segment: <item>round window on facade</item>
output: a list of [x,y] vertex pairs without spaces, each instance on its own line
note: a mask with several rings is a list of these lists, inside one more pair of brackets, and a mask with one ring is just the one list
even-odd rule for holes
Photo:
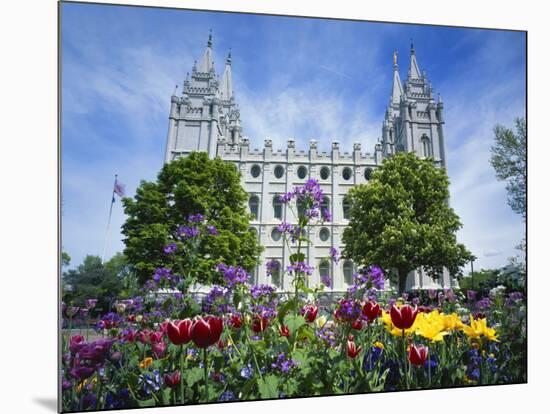
[[273,240],[277,242],[278,241],[280,240],[282,235],[280,231],[276,228],[274,228],[271,233],[271,236]]
[[352,170],[349,167],[345,167],[342,173],[343,178],[347,181],[351,179],[352,174]]
[[370,180],[372,172],[372,169],[370,168],[366,168],[364,174],[364,176],[366,180]]
[[302,179],[306,178],[307,174],[307,168],[304,166],[300,166],[297,171],[298,178]]
[[251,175],[253,178],[257,178],[261,173],[261,169],[259,165],[253,165],[251,169]]
[[325,242],[326,241],[330,238],[330,232],[328,228],[324,227],[320,230],[319,236],[321,241]]
[[281,165],[277,165],[274,170],[274,174],[276,178],[282,178],[284,174],[284,169]]
[[326,180],[328,179],[330,175],[330,171],[328,167],[322,167],[320,173],[321,179]]

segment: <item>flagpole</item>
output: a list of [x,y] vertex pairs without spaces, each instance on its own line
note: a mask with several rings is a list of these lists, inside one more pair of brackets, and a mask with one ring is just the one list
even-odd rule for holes
[[114,181],[112,194],[111,198],[111,202],[110,206],[108,219],[106,228],[105,233],[103,248],[102,256],[101,260],[101,264],[105,263],[104,262],[106,251],[108,232],[110,225],[112,213],[113,206],[115,199],[114,197],[115,193],[115,188],[117,181],[117,174],[115,174],[115,179]]

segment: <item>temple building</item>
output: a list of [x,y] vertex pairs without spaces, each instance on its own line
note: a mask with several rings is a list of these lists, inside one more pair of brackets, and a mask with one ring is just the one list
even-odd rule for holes
[[[217,156],[236,165],[241,174],[242,185],[249,194],[249,209],[252,216],[250,228],[264,248],[260,258],[260,264],[252,271],[254,283],[272,283],[282,290],[289,290],[292,286],[282,270],[289,264],[290,252],[277,228],[282,219],[295,224],[294,216],[278,197],[310,178],[318,180],[326,196],[322,207],[329,209],[333,218],[333,222],[309,227],[309,238],[312,242],[306,249],[307,261],[316,268],[310,282],[312,286],[319,283],[322,274],[332,278],[332,290],[343,291],[351,284],[356,268],[351,260],[341,260],[337,265],[328,259],[330,246],[343,250],[342,238],[343,232],[348,223],[349,207],[345,197],[351,187],[368,182],[374,169],[381,165],[384,158],[400,151],[414,152],[421,157],[432,157],[437,166],[446,168],[443,103],[440,97],[435,101],[432,87],[425,73],[421,73],[414,48],[411,43],[409,67],[406,82],[401,82],[397,62],[397,53],[394,53],[391,93],[382,125],[382,135],[372,152],[363,152],[361,142],[354,143],[350,151],[341,148],[338,141],[333,141],[329,152],[318,151],[317,141],[311,140],[307,149],[297,148],[294,139],[288,139],[286,148],[274,148],[270,139],[265,139],[263,149],[252,149],[248,138],[243,133],[237,100],[233,86],[231,52],[227,55],[221,78],[217,74],[214,63],[212,38],[210,34],[202,59],[194,64],[191,73],[187,75],[180,95],[175,92],[172,96],[165,156],[165,163],[195,151],[206,151],[212,159]],[[445,270],[437,282],[421,270],[410,272],[407,282],[407,289],[441,288],[455,286],[456,282]],[[278,261],[280,271],[271,277],[266,276],[265,263],[272,260]]]

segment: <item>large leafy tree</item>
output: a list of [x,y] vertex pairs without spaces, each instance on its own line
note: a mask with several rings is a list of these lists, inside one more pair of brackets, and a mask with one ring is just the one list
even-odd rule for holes
[[178,227],[186,222],[189,215],[202,214],[209,224],[217,228],[219,235],[204,238],[198,248],[197,259],[193,266],[198,270],[199,281],[206,284],[219,282],[220,275],[215,270],[215,265],[221,262],[231,265],[239,265],[250,271],[257,262],[260,248],[255,236],[249,230],[249,216],[246,205],[248,196],[240,184],[240,175],[233,163],[225,162],[218,158],[210,159],[205,152],[194,152],[185,157],[180,158],[164,165],[155,182],[142,181],[136,192],[135,197],[123,199],[125,213],[128,217],[121,230],[125,236],[125,254],[134,267],[141,283],[150,278],[157,267],[173,267],[174,257],[163,253],[163,248],[172,240],[176,239]]
[[432,159],[421,159],[413,153],[399,153],[384,161],[382,166],[374,172],[368,184],[354,187],[349,193],[349,199],[351,203],[349,226],[344,230],[343,239],[345,246],[344,255],[352,259],[359,265],[376,264],[397,275],[400,293],[405,290],[407,274],[411,271],[422,267],[435,279],[446,267],[452,275],[460,275],[462,266],[469,261],[471,253],[456,240],[456,232],[462,227],[459,218],[448,204],[449,194],[449,181],[444,169],[434,167]]
[[508,193],[508,203],[514,212],[521,215],[525,221],[527,212],[526,206],[527,168],[527,145],[526,122],[524,118],[516,118],[515,123],[516,132],[501,125],[497,125],[494,129],[495,142],[491,149],[491,155],[490,162],[495,170],[497,179],[506,181],[506,189]]
[[64,289],[63,294],[63,300],[68,303],[72,303],[76,305],[83,306],[86,299],[98,299],[97,309],[105,311],[111,308],[112,303],[124,289],[131,272],[123,255],[119,253],[104,264],[99,256],[87,255],[79,266],[75,269],[70,269],[63,274]]

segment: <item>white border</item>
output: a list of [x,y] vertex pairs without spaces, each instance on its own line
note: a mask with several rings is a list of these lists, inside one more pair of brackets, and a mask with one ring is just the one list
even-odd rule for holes
[[[2,412],[54,412],[56,393],[56,337],[57,163],[57,3],[53,0],[1,2],[1,25],[2,52],[0,100],[2,117],[1,174],[2,289],[0,299],[1,330],[0,351]],[[550,314],[547,310],[549,273],[545,271],[545,251],[548,228],[546,209],[549,187],[544,173],[545,159],[549,149],[548,118],[548,41],[550,34],[544,3],[509,1],[418,1],[364,2],[345,0],[323,3],[319,1],[265,0],[252,5],[250,1],[195,0],[179,1],[135,0],[138,4],[318,16],[519,29],[528,29],[529,51],[528,81],[529,86],[529,385],[522,385],[291,400],[190,407],[184,410],[201,413],[236,412],[245,414],[259,411],[273,413],[291,409],[298,412],[339,412],[343,410],[358,412],[517,412],[539,402],[543,405],[548,381]],[[162,408],[161,413],[181,412],[182,408]]]

